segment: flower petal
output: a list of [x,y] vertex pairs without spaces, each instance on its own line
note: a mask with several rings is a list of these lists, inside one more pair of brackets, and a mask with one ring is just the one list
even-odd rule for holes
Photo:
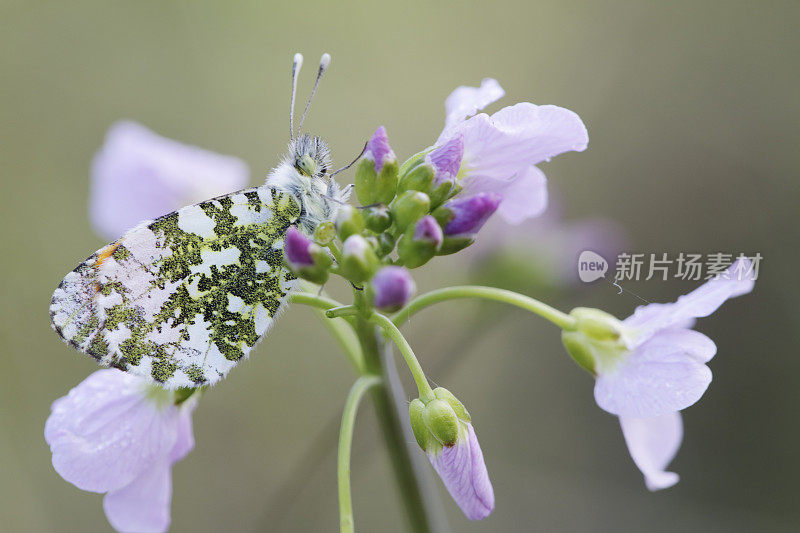
[[98,233],[113,240],[143,220],[151,219],[190,204],[245,187],[249,177],[249,170],[246,164],[236,157],[222,155],[165,138],[134,122],[124,121],[115,124],[109,129],[103,146],[95,157],[92,166],[92,179],[89,210],[92,223]]
[[670,412],[657,417],[649,418],[642,418],[620,417],[619,419],[624,438],[630,454],[634,462],[644,476],[646,486],[649,490],[653,491],[671,487],[679,481],[679,476],[672,472],[664,471],[675,456],[680,446],[683,436],[683,429],[681,416],[679,412]]
[[473,428],[471,424],[467,424],[466,435],[460,436],[456,444],[450,448],[445,447],[440,452],[429,454],[430,462],[443,481],[448,491],[469,520],[478,520],[487,517],[492,511],[494,507],[494,494],[478,441]]
[[65,396],[54,403],[45,427],[45,438],[51,449],[53,467],[65,480],[84,490],[96,492],[115,490],[128,485],[158,458],[166,456],[176,443],[178,410],[173,406],[160,407],[145,397],[142,379],[114,369],[103,369],[95,372]]
[[193,424],[192,417],[193,411],[196,406],[196,396],[186,401],[179,409],[177,432],[177,436],[175,444],[169,454],[169,459],[172,464],[181,460],[190,452],[194,449],[195,443],[193,432]]
[[470,180],[465,184],[464,196],[485,192],[493,192],[502,195],[502,201],[497,212],[508,224],[517,225],[528,219],[538,216],[544,212],[547,207],[548,201],[547,181],[543,172],[533,165],[521,171],[512,181],[506,181],[490,178]]
[[491,78],[485,78],[481,83],[480,87],[461,86],[455,89],[448,97],[445,102],[446,115],[445,130],[454,125],[463,121],[504,96],[505,92],[496,80]]
[[171,521],[170,510],[172,491],[171,470],[169,461],[167,457],[162,457],[149,466],[143,473],[125,487],[110,492],[104,497],[103,506],[107,519],[114,529],[122,533],[161,533],[168,530]]
[[478,115],[461,124],[453,134],[463,134],[464,150],[462,173],[471,178],[490,178],[508,180],[524,169],[567,151],[583,151],[588,144],[588,134],[580,118],[572,111],[552,105],[537,106],[526,102],[504,108],[490,117],[485,114]]
[[710,315],[728,299],[748,293],[753,290],[754,282],[751,262],[745,258],[740,258],[729,269],[718,278],[712,279],[690,293],[682,296],[675,303],[657,304],[650,304],[638,307],[632,316],[623,321],[625,325],[636,329],[637,333],[629,343],[631,347],[644,342],[658,330],[676,326],[687,326],[696,318],[704,317]]
[[[673,344],[656,336],[649,341],[638,347],[614,369],[601,373],[597,378],[594,391],[596,401],[602,409],[619,416],[646,418],[653,417],[683,409],[695,403],[704,393],[711,381],[711,371],[693,351],[688,351],[684,342]],[[682,341],[686,341],[689,337],[682,337]]]

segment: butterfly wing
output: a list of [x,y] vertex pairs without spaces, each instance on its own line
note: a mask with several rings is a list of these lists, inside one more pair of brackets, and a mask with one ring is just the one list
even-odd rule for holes
[[288,227],[297,221],[301,211],[298,202],[292,195],[267,186],[237,192],[183,208],[175,212],[137,226],[117,241],[96,252],[65,277],[53,294],[50,310],[53,327],[66,342],[105,365],[148,378],[168,388],[193,387],[217,382],[248,353],[276,318],[296,280],[283,264],[283,240]]

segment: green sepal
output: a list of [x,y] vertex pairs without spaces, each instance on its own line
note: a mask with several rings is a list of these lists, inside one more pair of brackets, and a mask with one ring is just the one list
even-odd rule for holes
[[378,234],[383,232],[391,226],[392,222],[392,218],[391,213],[385,205],[378,205],[364,209],[364,216],[366,227],[370,230]]
[[466,422],[471,422],[471,418],[466,408],[450,391],[442,387],[438,387],[433,391],[435,397],[448,403],[453,409],[458,418]]
[[413,230],[404,234],[401,238],[398,244],[398,254],[404,266],[410,269],[416,268],[425,264],[436,254],[441,244],[428,241],[418,241],[414,240],[414,234]]
[[435,173],[434,168],[428,164],[419,164],[411,169],[404,175],[400,179],[397,186],[397,190],[398,194],[406,191],[413,190],[427,193],[430,191]]
[[336,227],[339,237],[343,242],[352,235],[360,234],[365,228],[365,222],[360,210],[350,205],[344,205],[339,207],[336,219]]
[[318,285],[322,285],[329,279],[329,269],[332,264],[332,259],[325,249],[314,243],[309,246],[309,252],[314,262],[312,265],[295,269],[284,259],[284,266],[300,278],[309,281]]
[[423,419],[427,428],[435,439],[443,445],[449,447],[453,446],[456,442],[458,438],[459,424],[458,418],[454,410],[448,402],[439,399],[435,399],[428,402],[423,413]]
[[389,255],[394,249],[396,242],[394,238],[390,234],[386,233],[382,233],[378,235],[378,245],[376,249],[377,254],[381,257]]
[[444,203],[450,196],[450,192],[452,191],[454,183],[451,181],[442,181],[439,185],[432,184],[428,193],[431,199],[431,208],[435,209]]
[[593,375],[596,375],[596,363],[592,348],[587,341],[586,337],[582,333],[574,331],[565,331],[562,331],[562,343],[569,354],[577,364]]
[[375,162],[369,159],[362,159],[356,167],[355,176],[355,190],[358,200],[361,205],[370,205],[375,203],[377,174],[375,170]]
[[475,235],[471,236],[445,236],[441,246],[437,254],[438,256],[449,255],[458,252],[469,246],[475,242]]
[[398,165],[396,160],[385,161],[380,172],[377,176],[374,186],[373,202],[369,203],[375,203],[388,204],[395,196],[398,184]]
[[425,157],[430,150],[424,150],[417,153],[410,157],[404,162],[401,165],[399,169],[398,174],[401,178],[406,174],[413,168],[423,162]]
[[430,209],[430,198],[423,192],[412,190],[404,192],[394,199],[389,207],[396,227],[401,232],[405,231],[407,227],[427,214]]
[[431,435],[424,421],[424,416],[425,406],[420,399],[414,399],[409,406],[409,415],[413,434],[418,444],[422,450],[427,451]]

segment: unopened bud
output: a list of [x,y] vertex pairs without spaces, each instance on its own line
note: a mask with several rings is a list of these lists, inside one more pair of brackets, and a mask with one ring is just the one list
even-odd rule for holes
[[395,155],[390,146],[385,128],[381,125],[375,132],[368,142],[366,150],[356,170],[355,187],[357,196],[361,205],[370,205],[376,203],[389,203],[395,195],[398,177],[398,165]]
[[344,205],[339,207],[336,219],[336,228],[340,238],[343,242],[352,235],[361,233],[365,227],[365,222],[360,210],[350,205]]
[[415,283],[409,272],[406,268],[395,266],[386,266],[377,272],[372,281],[372,287],[374,295],[374,306],[380,310],[389,311],[395,311],[399,309],[409,301],[415,292]]
[[445,255],[459,251],[473,243],[475,239],[475,235],[482,227],[488,219],[496,210],[503,197],[493,193],[480,193],[466,198],[455,198],[434,211],[433,215],[442,226],[445,238],[439,255]]
[[287,266],[300,277],[317,284],[323,284],[327,281],[332,260],[325,250],[313,242],[296,227],[292,226],[288,229],[284,245],[284,252]]
[[436,221],[432,216],[428,215],[417,222],[412,231],[406,231],[398,245],[398,254],[404,265],[409,268],[416,268],[423,265],[433,257],[440,248],[442,244],[443,238],[442,230]]
[[430,200],[427,194],[417,191],[410,190],[401,194],[394,200],[390,206],[391,213],[396,226],[400,231],[404,231],[409,225],[415,222],[427,214],[430,209]]
[[397,188],[397,194],[407,191],[412,191],[429,192],[433,183],[435,170],[431,164],[423,161],[408,170],[408,172],[400,177]]
[[343,248],[341,269],[344,276],[356,283],[360,283],[370,279],[379,266],[379,262],[374,250],[363,236],[359,235],[351,235],[344,243]]
[[332,242],[336,236],[336,228],[334,223],[330,221],[326,221],[319,224],[318,225],[314,232],[313,237],[316,243],[322,246],[326,246]]
[[433,207],[440,205],[448,196],[456,183],[457,177],[461,164],[464,146],[462,135],[456,135],[450,139],[444,144],[433,149],[426,157],[426,162],[432,166],[434,170],[434,175],[432,184],[428,192],[431,197]]
[[364,215],[366,227],[370,230],[376,233],[381,233],[390,227],[392,222],[391,213],[385,205],[378,205],[364,209]]

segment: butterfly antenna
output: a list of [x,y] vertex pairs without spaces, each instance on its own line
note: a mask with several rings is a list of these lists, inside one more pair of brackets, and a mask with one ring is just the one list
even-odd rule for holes
[[363,155],[366,151],[368,145],[368,141],[364,146],[362,150],[354,160],[347,165],[337,170],[330,174],[330,177],[333,178],[337,174],[346,170],[353,166]]
[[292,75],[292,86],[289,121],[290,131],[290,142],[294,137],[294,129],[293,124],[295,101],[296,97],[297,81],[298,75],[302,66],[303,60],[302,54],[296,53],[293,58]]
[[321,79],[324,73],[330,64],[331,58],[330,54],[324,53],[321,58],[317,75],[312,91],[308,99],[303,113],[298,128],[298,135],[302,128],[303,123],[306,117],[308,110],[317,90]]

